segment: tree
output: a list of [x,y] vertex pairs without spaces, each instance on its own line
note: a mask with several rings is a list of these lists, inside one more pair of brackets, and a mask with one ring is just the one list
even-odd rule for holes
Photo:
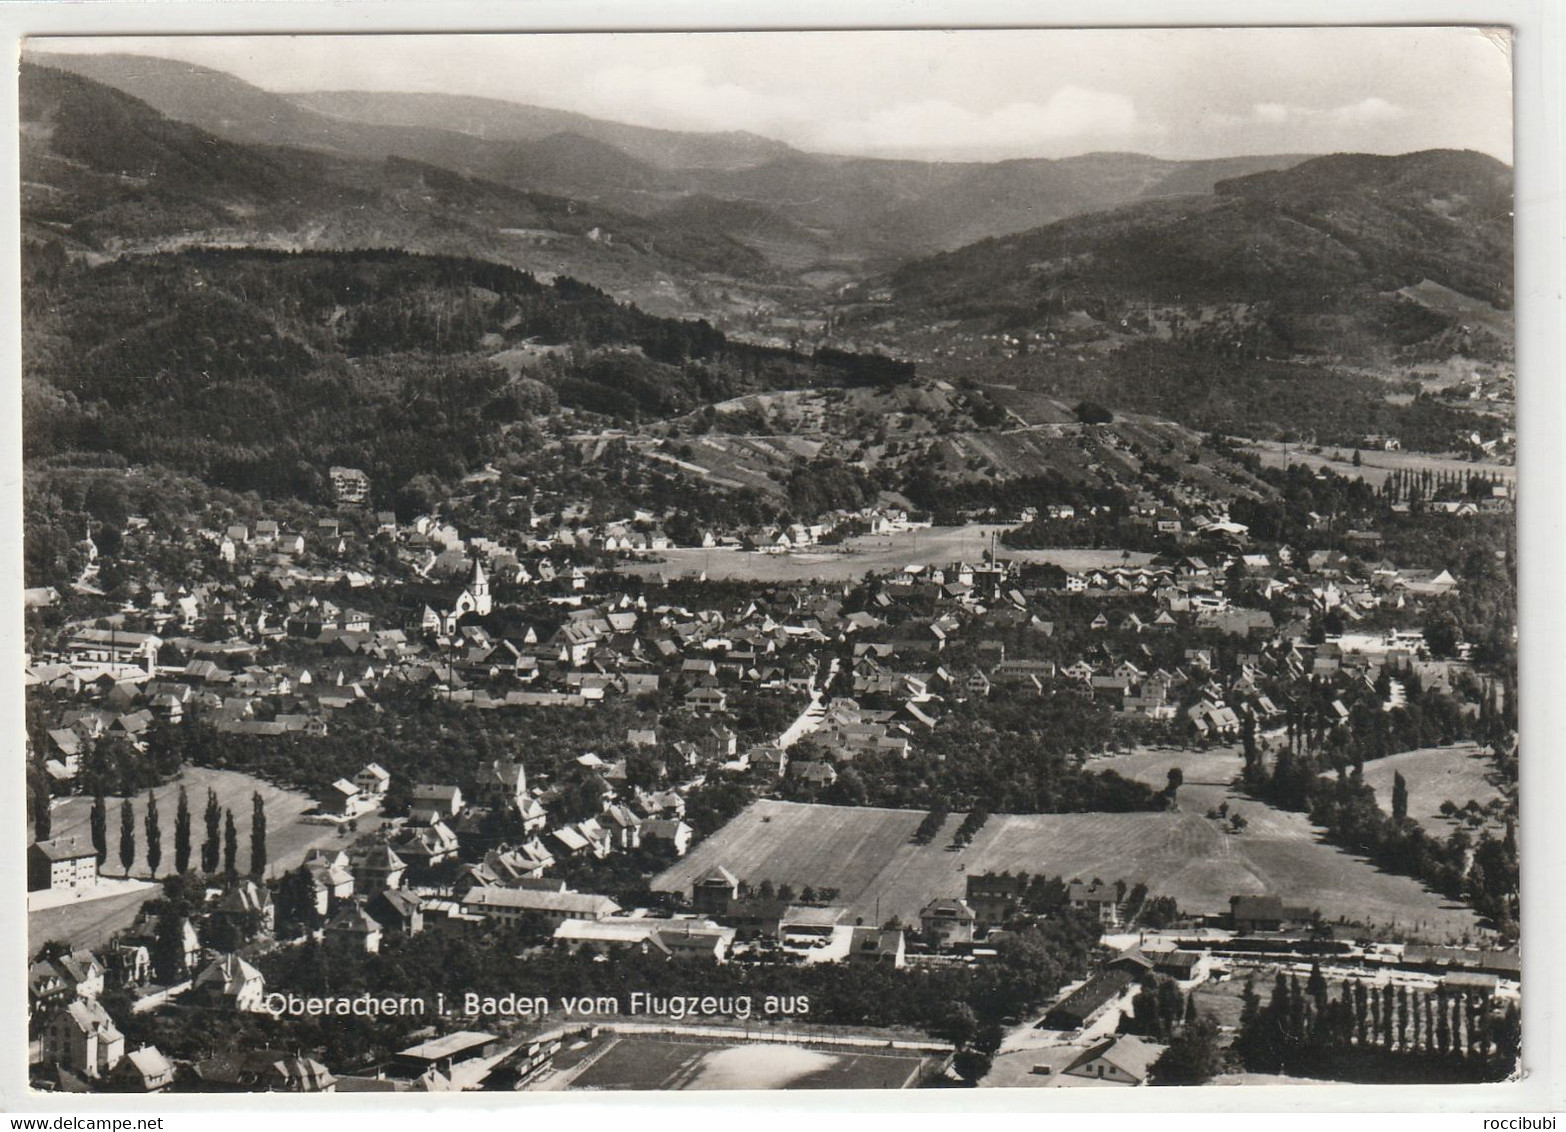
[[1241,734],[1244,758],[1245,770],[1248,775],[1252,774],[1258,765],[1257,725],[1254,712],[1247,708],[1242,718],[1242,727]]
[[176,872],[185,873],[189,866],[192,846],[191,839],[191,818],[186,788],[182,785],[179,790],[175,821],[174,842],[175,864]]
[[201,849],[201,867],[204,874],[216,874],[220,860],[222,811],[215,792],[209,788],[204,815],[205,836]]
[[953,1069],[968,1085],[975,1085],[987,1075],[992,1065],[991,1056],[974,1049],[964,1049],[957,1052],[953,1059]]
[[160,817],[156,800],[150,787],[147,794],[146,811],[144,817],[144,828],[149,876],[155,877],[162,860]]
[[1093,424],[1104,424],[1111,423],[1114,419],[1113,412],[1102,405],[1089,401],[1082,401],[1075,408],[1075,412],[1078,418],[1082,423]]
[[129,871],[135,860],[136,849],[135,816],[132,801],[127,797],[122,802],[120,819],[119,857],[125,876],[129,877]]
[[97,862],[101,869],[107,857],[107,826],[106,803],[103,793],[99,792],[95,797],[90,819],[92,843],[97,856]]
[[252,794],[252,819],[250,833],[250,873],[258,879],[264,877],[267,861],[267,824],[264,803],[261,795],[259,791]]
[[1394,822],[1401,823],[1407,819],[1408,813],[1408,787],[1403,775],[1399,772],[1395,772],[1392,793],[1392,814]]
[[972,1008],[965,1002],[955,1002],[951,1007],[935,1032],[937,1036],[951,1042],[954,1046],[965,1047],[972,1041],[978,1030],[978,1019]]
[[1149,1069],[1149,1084],[1160,1086],[1203,1085],[1218,1071],[1221,1056],[1218,1024],[1208,1015],[1202,1014],[1189,1021]]
[[185,918],[171,910],[166,910],[158,917],[151,959],[155,976],[160,984],[167,986],[181,982],[188,972],[185,960],[184,930]]
[[224,810],[223,865],[224,873],[232,878],[236,872],[238,847],[238,833],[232,810]]
[[1310,996],[1318,1013],[1325,1012],[1328,998],[1328,987],[1319,962],[1312,964],[1307,984],[1307,992]]
[[277,916],[280,920],[297,925],[308,933],[319,927],[322,921],[314,882],[307,868],[301,866],[284,874],[278,885],[276,905]]
[[1173,1028],[1181,1022],[1185,1013],[1184,1003],[1178,986],[1171,980],[1165,979],[1159,981],[1157,989],[1158,1009],[1158,1036],[1161,1040],[1166,1039]]
[[28,796],[29,810],[33,820],[33,835],[35,841],[44,841],[50,838],[52,827],[52,816],[50,807],[51,791],[47,779],[37,771],[36,766],[30,766],[28,774]]
[[1240,1024],[1242,1030],[1250,1026],[1253,1021],[1258,1017],[1261,1007],[1260,998],[1255,989],[1255,983],[1254,976],[1249,976],[1243,988]]
[[1423,629],[1424,643],[1433,657],[1440,658],[1451,658],[1458,654],[1463,637],[1462,629],[1454,613],[1448,609],[1443,609],[1426,620]]

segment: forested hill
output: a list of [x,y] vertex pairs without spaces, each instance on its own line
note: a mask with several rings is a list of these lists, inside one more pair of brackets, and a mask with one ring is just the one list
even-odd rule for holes
[[761,255],[719,231],[634,217],[603,206],[509,186],[396,155],[371,158],[269,144],[243,144],[167,117],[137,98],[78,75],[24,62],[19,73],[23,238],[91,257],[208,244],[340,250],[379,246],[488,259],[539,272],[585,278],[627,296],[653,296],[664,313],[683,313],[697,306],[677,283],[733,279],[766,286],[776,275]]
[[[372,165],[392,156],[622,214],[616,231],[638,227],[624,217],[640,217],[640,239],[659,232],[663,213],[697,214],[708,239],[741,245],[798,282],[825,269],[836,282],[882,270],[905,257],[958,248],[977,239],[1030,229],[1044,222],[1133,201],[1208,190],[1222,178],[1296,164],[1304,155],[1250,155],[1180,162],[1131,153],[1094,153],[1059,159],[1027,158],[990,162],[931,162],[804,153],[775,140],[744,133],[699,133],[648,129],[535,106],[432,92],[271,92],[210,68],[143,55],[33,55],[34,59],[135,96],[168,117],[233,142],[263,147],[292,146]],[[690,240],[690,234],[666,231],[663,239]]]
[[[906,328],[952,319],[979,329],[1055,330],[1081,315],[1108,332],[1147,304],[1179,311],[1187,330],[1220,308],[1234,313],[1238,328],[1264,331],[1274,352],[1317,351],[1367,355],[1438,339],[1453,327],[1452,306],[1470,305],[1485,323],[1508,322],[1512,299],[1512,169],[1494,159],[1474,152],[1429,151],[1398,156],[1336,155],[1219,182],[1210,193],[1131,204],[906,264],[869,289],[890,291],[891,302],[860,312],[864,319]],[[1498,351],[1509,335],[1500,333],[1489,345]],[[1431,284],[1444,302],[1429,302]]]
[[103,453],[193,473],[218,486],[311,498],[323,495],[322,471],[334,462],[364,467],[380,485],[399,485],[418,475],[457,478],[514,445],[538,444],[542,420],[564,407],[622,422],[680,414],[756,390],[904,380],[912,369],[882,360],[831,354],[818,361],[789,352],[732,343],[706,323],[657,318],[567,277],[547,284],[520,270],[481,261],[384,251],[341,253],[206,249],[123,258],[95,266],[69,261],[36,248],[27,257],[24,423],[28,455]]

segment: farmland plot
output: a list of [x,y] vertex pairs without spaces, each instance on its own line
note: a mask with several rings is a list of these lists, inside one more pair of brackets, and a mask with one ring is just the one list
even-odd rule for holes
[[653,882],[657,890],[688,892],[693,879],[719,864],[747,882],[837,888],[852,917],[876,924],[894,917],[916,923],[919,910],[934,897],[963,895],[968,874],[1006,870],[1145,884],[1156,894],[1172,896],[1187,912],[1221,913],[1235,894],[1272,894],[1321,910],[1325,918],[1391,925],[1421,938],[1443,941],[1473,930],[1477,921],[1469,908],[1448,903],[1410,878],[1382,872],[1364,860],[1324,843],[1306,817],[1245,802],[1250,827],[1236,836],[1205,817],[1205,796],[1200,806],[1176,812],[994,815],[965,850],[947,849],[962,814],[954,814],[929,846],[910,843],[922,812],[759,801]]

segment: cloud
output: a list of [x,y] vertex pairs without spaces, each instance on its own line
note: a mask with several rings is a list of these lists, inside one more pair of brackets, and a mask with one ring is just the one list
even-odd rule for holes
[[587,76],[578,107],[588,114],[660,127],[705,130],[747,129],[776,136],[808,149],[830,152],[1027,152],[1066,140],[1085,139],[1096,147],[1136,133],[1139,125],[1135,105],[1127,96],[1070,85],[1059,88],[1045,102],[1014,101],[987,111],[974,111],[940,98],[899,102],[853,118],[834,115],[833,110],[790,95],[764,93],[734,82],[716,80],[699,64],[662,67],[622,66],[602,68]]
[[1328,112],[1333,119],[1344,124],[1377,123],[1394,121],[1407,116],[1408,111],[1379,97],[1372,96],[1357,102],[1337,107]]
[[765,94],[734,83],[713,81],[701,65],[675,65],[664,67],[620,66],[601,69],[586,76],[579,106],[584,112],[618,120],[666,128],[704,130],[764,129],[771,123],[808,118],[808,109],[801,100],[784,95]]
[[1064,86],[1044,102],[1015,101],[986,112],[976,112],[940,99],[899,103],[858,119],[818,122],[809,133],[809,143],[817,148],[842,152],[946,150],[1028,150],[1071,139],[1088,139],[1096,146],[1136,133],[1139,123],[1134,102],[1126,96],[1074,86]]
[[1288,123],[1328,123],[1345,126],[1376,124],[1396,121],[1409,115],[1407,110],[1380,97],[1370,96],[1359,101],[1334,107],[1322,108],[1275,102],[1257,102],[1244,114],[1215,113],[1208,116],[1209,123],[1220,126],[1255,125],[1280,125]]

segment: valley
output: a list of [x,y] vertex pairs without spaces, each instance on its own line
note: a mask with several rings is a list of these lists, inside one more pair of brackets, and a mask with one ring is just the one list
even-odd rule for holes
[[[1486,150],[1369,144],[1340,111],[1286,109],[1253,77],[1240,115],[1203,114],[1192,159],[1105,150],[1057,132],[1083,114],[1103,148],[1159,140],[1126,99],[1064,85],[1045,105],[985,66],[959,85],[1008,97],[958,115],[962,146],[905,146],[936,98],[849,120],[819,102],[807,122],[839,133],[766,132],[808,102],[745,97],[776,58],[719,81],[684,35],[661,39],[654,85],[600,64],[636,37],[356,40],[387,90],[302,66],[316,40],[131,42],[40,40],[21,59],[23,552],[31,1083],[56,1091],[510,1091],[1187,1083],[1283,1071],[1424,1081],[1504,1079],[1518,1068],[1521,915],[1512,167]],[[545,1006],[509,1014],[291,1013],[268,1003],[386,992],[417,1002],[523,997]],[[586,42],[593,64],[550,80],[576,111],[493,98],[533,60]],[[287,82],[207,65],[236,44],[290,63]],[[1282,987],[1266,1008],[1210,986],[1240,967]],[[466,74],[450,81],[385,62],[452,47]],[[700,1005],[677,1017],[618,1019],[625,994]],[[803,95],[830,77],[831,53],[784,85]],[[200,818],[200,855],[174,805],[183,786]],[[1413,1035],[1392,1028],[1394,984],[1413,1003]],[[885,82],[845,55],[858,98]],[[471,70],[509,44],[517,74]],[[735,34],[724,51],[795,41]]]

